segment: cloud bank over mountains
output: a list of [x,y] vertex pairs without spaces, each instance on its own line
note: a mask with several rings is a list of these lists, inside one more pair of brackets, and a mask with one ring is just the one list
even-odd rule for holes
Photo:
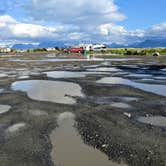
[[109,43],[130,44],[134,42],[138,42],[143,41],[149,39],[162,38],[166,38],[166,22],[160,23],[157,25],[153,25],[147,29],[127,30],[124,26],[119,25],[127,16],[119,11],[119,7],[115,4],[114,0],[105,0],[101,1],[95,0],[67,0],[24,0],[26,1],[18,0],[1,0],[0,5],[0,46],[7,45],[12,45],[18,43],[36,43],[41,42],[47,40],[64,41],[69,42],[67,41],[90,42],[104,42]]

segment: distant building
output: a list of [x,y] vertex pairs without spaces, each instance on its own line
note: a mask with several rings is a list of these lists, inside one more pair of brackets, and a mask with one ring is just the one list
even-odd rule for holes
[[20,53],[22,53],[27,52],[26,48],[25,50],[21,49],[17,49],[16,51]]
[[50,47],[45,49],[48,51],[53,51],[57,50],[53,47]]
[[6,53],[11,52],[11,48],[0,48],[0,52],[2,53]]

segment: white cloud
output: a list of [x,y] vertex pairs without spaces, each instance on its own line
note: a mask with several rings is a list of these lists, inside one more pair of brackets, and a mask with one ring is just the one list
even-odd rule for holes
[[114,22],[123,20],[126,17],[118,11],[118,7],[114,4],[114,0],[101,0],[103,1],[95,0],[45,0],[29,0],[29,3],[25,5],[25,9],[26,9],[28,14],[35,20],[51,21],[55,22],[59,22],[65,24],[93,24],[97,25],[105,23]]
[[144,30],[139,29],[130,31],[126,30],[123,26],[115,25],[117,24],[111,23],[101,24],[96,26],[90,25],[84,26],[86,25],[80,26],[76,25],[66,24],[47,26],[42,25],[38,24],[31,24],[19,22],[12,17],[8,15],[0,15],[0,46],[16,44],[14,43],[31,43],[44,41],[49,40],[60,41],[64,40],[68,42],[73,41],[79,42],[84,41],[104,42],[111,43],[113,42],[121,44],[130,44],[136,42],[142,41],[147,39],[158,38],[166,38],[166,22],[155,25]]
[[101,34],[102,35],[107,35],[105,36],[112,35],[121,35],[126,33],[127,32],[124,28],[123,26],[119,26],[112,24],[104,24],[102,25],[101,25],[97,28]]
[[159,37],[162,38],[166,38],[166,22],[164,22],[159,24],[158,24],[151,27],[147,29],[146,34],[146,36],[153,38],[154,37],[155,38]]
[[56,38],[59,34],[60,33],[66,30],[68,30],[68,28],[60,25],[61,26],[48,27],[40,25],[30,24],[21,23],[16,21],[15,19],[8,15],[2,15],[4,16],[0,16],[0,29],[1,33],[0,36],[1,40],[3,38],[9,39],[10,38],[17,38],[15,39],[21,38],[21,39],[25,38],[29,39],[40,38]]

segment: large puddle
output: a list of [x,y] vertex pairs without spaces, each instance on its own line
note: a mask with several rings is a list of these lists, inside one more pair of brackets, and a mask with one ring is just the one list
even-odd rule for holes
[[140,122],[147,124],[154,125],[155,126],[166,127],[166,117],[162,116],[154,116],[150,117],[139,117],[137,120]]
[[126,79],[125,79],[118,77],[106,77],[104,78],[103,78],[97,81],[97,83],[108,84],[115,84],[128,85],[142,90],[145,91],[153,93],[164,96],[166,96],[166,87],[165,85],[151,84],[139,83]]
[[84,144],[80,136],[77,131],[73,126],[75,123],[74,116],[72,113],[66,112],[61,114],[60,114],[58,118],[58,123],[59,127],[54,130],[53,131],[50,136],[53,147],[51,154],[52,160],[57,166],[124,166],[124,164],[120,164],[110,161],[106,155],[98,150],[88,146],[89,145]]
[[37,80],[30,80],[26,81],[18,81],[13,83],[11,87],[12,87],[13,90],[17,91],[21,91],[26,92],[31,99],[42,101],[46,101],[58,103],[67,104],[72,104],[76,103],[76,99],[73,97],[84,97],[84,96],[81,90],[82,90],[80,86],[77,84],[68,82],[60,81],[55,81]]

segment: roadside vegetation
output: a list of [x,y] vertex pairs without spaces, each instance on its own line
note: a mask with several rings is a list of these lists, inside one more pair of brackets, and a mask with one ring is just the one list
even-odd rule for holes
[[[103,54],[107,55],[105,54],[120,55],[124,56],[127,55],[139,55],[137,56],[141,55],[143,56],[148,55],[146,56],[151,55],[153,55],[158,54],[155,56],[162,55],[166,55],[166,48],[107,48],[107,49],[99,51],[88,51],[85,53],[90,54],[95,54],[93,53],[99,54]],[[47,49],[45,48],[29,49],[24,52],[31,53],[48,52],[60,53],[64,53],[65,48],[53,47],[56,49],[53,51],[47,51]],[[13,49],[12,48],[12,52],[17,52],[17,50]]]
[[106,54],[112,54],[127,55],[152,55],[156,53],[160,54],[161,55],[166,55],[166,48],[110,48],[106,50],[102,50],[101,53]]

